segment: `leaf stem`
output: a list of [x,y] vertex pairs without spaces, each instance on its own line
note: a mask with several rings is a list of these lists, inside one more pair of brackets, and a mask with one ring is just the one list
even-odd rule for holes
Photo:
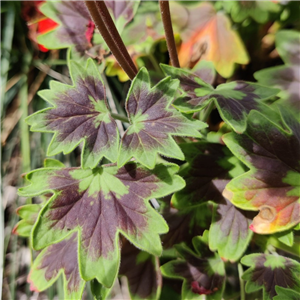
[[128,52],[126,47],[119,33],[111,16],[104,1],[96,1],[96,5],[99,13],[100,13],[101,17],[107,28],[107,29],[114,40],[115,43],[118,48],[124,56],[126,61],[130,66],[134,72],[136,74],[137,74],[137,70],[135,65],[131,57]]
[[169,54],[172,66],[179,68],[180,68],[176,46],[173,31],[171,18],[170,13],[169,5],[169,1],[165,1],[159,0],[161,15],[163,23],[166,39]]
[[277,239],[272,236],[268,239],[269,244],[276,248],[277,248],[297,257],[299,257],[300,251],[299,246],[300,242],[300,238],[298,241],[296,240],[293,245],[293,246],[290,247],[281,242]]
[[[130,56],[125,46],[122,41],[120,36],[112,21],[104,2],[100,1],[94,2],[96,1],[90,1],[86,0],[85,3],[92,18],[99,31],[115,58],[131,80],[134,78],[137,73],[136,67],[131,65],[134,65]],[[119,46],[122,44],[124,46]]]
[[126,123],[129,123],[129,119],[125,116],[120,115],[115,113],[110,113],[113,118],[117,120],[119,120]]
[[157,70],[157,72],[162,74],[162,70],[160,69],[159,65],[156,60],[152,53],[149,53],[148,55],[149,59],[155,70],[156,72]]
[[201,117],[201,121],[206,122],[207,122],[208,119],[214,107],[214,101],[211,101],[204,109],[204,111]]
[[241,300],[245,300],[245,291],[244,280],[242,278],[243,272],[243,268],[241,264],[242,263],[238,263],[238,272],[239,276],[240,288],[240,292]]

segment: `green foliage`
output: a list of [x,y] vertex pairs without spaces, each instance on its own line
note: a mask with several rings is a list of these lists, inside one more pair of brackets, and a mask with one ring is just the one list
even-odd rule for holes
[[[257,112],[251,112],[248,121],[248,127],[246,133],[242,135],[238,135],[234,133],[227,134],[222,138],[231,151],[249,167],[250,171],[233,179],[226,187],[223,194],[226,197],[234,204],[242,209],[253,210],[260,210],[260,213],[256,216],[251,225],[251,229],[255,232],[260,233],[270,233],[287,230],[300,222],[300,217],[299,213],[300,205],[299,183],[300,159],[300,153],[295,149],[299,149],[300,143],[299,137],[297,133],[300,125],[295,119],[288,120],[290,127],[285,130],[272,122]],[[290,157],[287,153],[291,153]]]
[[[277,297],[281,294],[284,294],[286,289],[298,291],[300,287],[299,281],[300,269],[300,265],[297,261],[275,254],[276,255],[268,254],[252,254],[242,258],[241,262],[245,265],[250,267],[243,275],[243,279],[247,281],[246,286],[246,292],[251,293],[258,290],[263,289],[263,299],[267,300],[271,299],[279,293]],[[294,295],[296,293],[290,292],[287,293]]]
[[127,129],[122,139],[118,160],[118,166],[124,165],[131,157],[135,157],[142,164],[149,168],[154,168],[157,154],[159,153],[165,156],[178,159],[183,160],[184,156],[172,137],[172,135],[181,136],[201,137],[199,130],[207,126],[203,122],[187,118],[177,111],[171,104],[179,85],[178,80],[173,80],[168,77],[160,82],[152,88],[150,86],[150,80],[148,72],[142,68],[133,81],[126,100],[126,108],[131,125]]

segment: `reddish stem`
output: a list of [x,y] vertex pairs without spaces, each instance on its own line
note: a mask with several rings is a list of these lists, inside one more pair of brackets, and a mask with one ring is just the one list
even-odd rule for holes
[[169,54],[171,62],[171,64],[175,67],[180,68],[180,66],[178,58],[177,50],[174,37],[171,18],[170,13],[169,5],[169,1],[165,1],[159,0],[161,15],[163,23],[166,39]]
[[135,65],[131,57],[128,52],[126,47],[123,42],[122,38],[120,36],[113,20],[110,14],[104,1],[96,1],[96,5],[99,13],[100,13],[101,17],[107,28],[110,34],[113,38],[117,46],[134,72],[137,74],[137,70]]
[[[126,58],[121,51],[115,41],[110,32],[107,28],[99,13],[95,2],[94,1],[90,1],[86,0],[85,3],[94,22],[100,33],[111,51],[120,65],[127,74],[130,79],[133,80],[133,79],[137,73],[128,62]],[[127,51],[126,49],[126,51],[129,57],[130,57]],[[132,62],[131,58],[130,59]]]

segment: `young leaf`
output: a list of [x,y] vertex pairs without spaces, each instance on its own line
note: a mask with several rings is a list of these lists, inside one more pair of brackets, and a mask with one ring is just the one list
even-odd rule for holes
[[174,102],[174,106],[184,113],[191,113],[199,111],[206,107],[210,101],[214,101],[223,120],[229,124],[236,132],[241,133],[246,129],[247,124],[246,120],[248,115],[251,110],[267,110],[268,108],[262,101],[274,96],[278,93],[277,89],[265,87],[258,84],[247,82],[237,81],[219,85],[216,89],[201,80],[202,79],[195,74],[191,72],[165,65],[161,65],[161,67],[165,73],[175,79],[179,79],[181,89],[186,93]]
[[12,231],[13,233],[23,237],[29,237],[31,233],[32,228],[37,218],[38,214],[41,209],[41,205],[37,204],[28,204],[23,206],[22,206],[17,209],[17,213],[20,217],[22,220],[19,221],[14,227]]
[[217,13],[212,4],[203,2],[197,5],[187,7],[174,3],[171,6],[172,18],[174,15],[174,22],[179,29],[183,42],[179,51],[179,58],[181,67],[188,67],[192,65],[200,59],[208,60],[213,62],[216,70],[223,77],[228,78],[233,75],[235,63],[246,64],[250,61],[245,48],[237,32],[231,29],[231,23],[227,16],[221,12]]
[[85,280],[81,279],[79,271],[77,248],[78,248],[77,238],[77,234],[73,233],[60,242],[52,245],[46,248],[38,255],[33,264],[30,272],[28,276],[28,281],[30,284],[30,289],[37,292],[45,290],[53,284],[61,274],[63,274],[64,284],[64,293],[65,299],[81,299],[81,298],[85,284]]
[[299,71],[300,63],[300,48],[299,46],[300,36],[299,32],[294,31],[290,30],[281,30],[276,35],[276,49],[285,63],[285,65],[273,67],[261,70],[255,73],[254,76],[259,82],[265,85],[277,88],[280,88],[281,92],[277,95],[283,100],[283,103],[287,103],[291,105],[295,108],[297,108],[297,113],[299,113],[300,107],[300,75]]
[[201,258],[184,246],[176,246],[176,249],[180,254],[183,259],[175,260],[168,262],[161,267],[162,274],[167,277],[182,279],[184,280],[182,288],[182,299],[199,299],[199,295],[207,295],[207,300],[218,300],[222,298],[222,293],[224,289],[225,270],[223,261],[216,255],[211,258]]
[[133,81],[126,100],[126,108],[129,118],[131,124],[126,131],[122,139],[118,160],[118,165],[122,167],[131,157],[135,157],[139,162],[149,168],[154,168],[157,154],[159,153],[165,156],[183,160],[184,156],[180,149],[172,137],[173,135],[182,136],[202,137],[198,130],[205,128],[206,124],[197,120],[189,119],[177,111],[171,104],[177,90],[179,84],[177,80],[173,80],[168,77],[159,82],[158,84],[151,88],[149,75],[146,69],[142,68]]
[[294,243],[294,234],[293,229],[290,229],[290,230],[282,232],[279,232],[274,235],[276,237],[277,237],[280,242],[290,247],[292,247]]
[[243,274],[242,278],[247,281],[246,286],[246,292],[249,293],[262,289],[263,289],[263,300],[270,300],[277,295],[276,286],[291,289],[296,291],[300,289],[299,279],[300,273],[300,264],[296,261],[279,255],[273,254],[251,254],[242,258],[241,262],[245,265],[251,267]]
[[[202,80],[202,78],[194,72],[192,72],[178,68],[173,67],[168,65],[160,64],[160,66],[164,73],[174,79],[178,79],[180,82],[180,89],[183,90],[185,97],[174,100],[174,106],[178,108],[181,111],[185,113],[190,113],[198,111],[205,107],[209,102],[210,99],[212,98],[210,94],[214,91],[214,88],[209,84]],[[203,94],[197,97],[195,90],[201,88]]]
[[162,250],[159,234],[167,232],[168,228],[164,220],[149,204],[149,199],[167,195],[183,187],[185,182],[175,174],[178,169],[176,165],[158,165],[151,171],[132,162],[119,169],[114,165],[106,165],[93,169],[67,168],[63,169],[51,168],[39,169],[28,174],[27,178],[31,184],[18,190],[21,196],[32,196],[51,192],[54,194],[42,210],[33,231],[32,243],[35,249],[40,249],[63,239],[71,232],[79,231],[79,252],[80,270],[83,280],[89,280],[95,278],[106,287],[110,287],[117,275],[120,257],[118,241],[120,233],[128,239],[136,246],[154,255],[160,255]]
[[209,232],[209,246],[212,251],[218,250],[218,254],[225,260],[236,261],[240,258],[246,249],[250,241],[252,236],[252,231],[248,229],[252,219],[247,212],[240,210],[233,205],[225,198],[214,207],[213,220],[210,227]]
[[122,246],[121,259],[121,263],[119,273],[120,276],[127,276],[129,291],[132,299],[147,299],[151,300],[158,299],[160,294],[162,283],[162,276],[159,267],[159,262],[158,258],[144,251],[138,249],[128,242]]
[[238,135],[234,133],[226,134],[223,139],[226,144],[235,155],[250,168],[250,171],[233,179],[227,186],[223,194],[227,198],[235,205],[246,210],[260,210],[260,212],[254,219],[250,227],[255,233],[270,233],[287,230],[300,222],[299,177],[300,179],[300,135],[299,137],[300,124],[296,121],[285,119],[288,123],[290,132],[284,130],[257,112],[251,112],[248,119],[248,127],[246,133],[242,135]]
[[174,194],[171,201],[173,206],[180,209],[196,206],[210,200],[217,202],[221,201],[223,199],[222,192],[225,186],[223,181],[218,179],[228,178],[228,172],[232,166],[230,162],[227,161],[225,152],[226,150],[224,146],[217,144],[211,144],[203,142],[196,143],[184,144],[181,146],[185,153],[192,150],[188,149],[191,147],[197,148],[198,154],[190,160],[189,154],[186,155],[189,162],[189,164],[182,166],[180,173],[185,180],[186,184],[185,188],[179,191]]
[[119,32],[120,33],[121,33],[126,25],[127,24],[132,20],[135,14],[140,3],[140,1],[139,0],[137,1],[105,1],[107,7],[112,14],[115,21],[115,24]]
[[70,152],[83,141],[82,160],[82,166],[92,168],[96,166],[103,157],[105,157],[114,163],[117,159],[117,155],[119,142],[119,134],[116,123],[110,114],[105,95],[105,90],[99,73],[96,66],[90,58],[84,68],[74,62],[70,62],[70,69],[71,75],[74,85],[71,86],[51,81],[51,90],[40,91],[39,95],[54,106],[37,112],[27,118],[27,122],[31,125],[31,131],[51,132],[55,133],[48,149],[48,155],[51,156],[61,152],[65,154]]

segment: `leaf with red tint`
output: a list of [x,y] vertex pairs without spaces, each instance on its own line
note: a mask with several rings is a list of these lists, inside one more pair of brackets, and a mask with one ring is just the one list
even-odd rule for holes
[[77,52],[83,55],[87,49],[91,48],[91,40],[93,33],[94,25],[91,27],[91,18],[85,5],[84,1],[66,1],[56,2],[48,1],[41,6],[40,9],[45,16],[59,24],[59,26],[49,32],[43,34],[38,37],[38,42],[48,49],[57,49],[75,46]]
[[121,263],[119,272],[119,276],[127,276],[129,291],[132,299],[158,299],[160,294],[162,283],[162,276],[159,267],[159,259],[156,257],[144,251],[139,250],[127,241],[125,245],[123,243],[121,254]]
[[154,255],[160,255],[162,250],[159,234],[167,232],[168,226],[161,216],[150,206],[148,199],[165,196],[184,187],[184,181],[174,174],[178,171],[177,165],[157,165],[152,171],[132,162],[120,168],[113,164],[85,170],[78,168],[49,168],[39,169],[28,174],[29,185],[19,190],[20,195],[29,197],[51,192],[54,194],[41,211],[37,222],[33,230],[33,247],[38,250],[63,239],[73,231],[79,231],[79,255],[81,276],[85,280],[96,278],[100,283],[109,288],[113,283],[117,275],[120,261],[119,240],[119,232],[137,247]]
[[60,152],[67,153],[71,151],[83,141],[82,162],[82,167],[95,167],[104,156],[114,163],[117,159],[117,155],[119,142],[119,134],[116,123],[110,114],[101,77],[97,68],[93,61],[89,59],[85,68],[74,62],[70,63],[70,71],[74,85],[71,86],[51,81],[51,90],[44,90],[38,94],[55,106],[39,111],[27,118],[27,122],[31,125],[31,131],[50,132],[55,132],[54,136],[48,148],[48,155],[51,156]]
[[246,132],[242,135],[231,133],[225,135],[223,139],[230,150],[244,163],[250,168],[250,171],[233,179],[227,186],[223,194],[227,198],[235,205],[240,208],[246,210],[260,210],[260,212],[254,219],[250,227],[255,233],[270,233],[287,230],[300,222],[300,195],[299,191],[300,173],[300,123],[291,117],[291,114],[287,118],[283,108],[281,109],[285,122],[289,127],[285,130],[269,120],[261,114],[257,112],[251,112],[248,119],[248,127]]
[[[56,22],[59,26],[50,32],[43,34],[38,37],[38,41],[47,48],[52,49],[57,49],[75,46],[76,51],[81,55],[84,55],[86,50],[92,47],[93,37],[97,38],[97,42],[102,41],[102,40],[95,28],[85,4],[84,1],[67,1],[53,2],[49,1],[41,6],[41,10],[43,14]],[[120,33],[128,23],[131,21],[135,14],[140,1],[105,1],[106,4],[116,22],[116,25]]]
[[165,277],[182,279],[184,280],[182,288],[182,299],[199,299],[199,295],[207,295],[207,300],[217,300],[222,299],[222,295],[225,285],[224,286],[225,272],[224,263],[217,254],[210,258],[202,258],[197,254],[193,253],[190,249],[181,245],[175,246],[182,259],[173,260],[165,264],[161,267],[162,273]]
[[277,287],[288,288],[291,290],[299,290],[300,288],[299,278],[300,274],[300,264],[296,261],[279,255],[269,254],[251,254],[242,258],[241,263],[250,267],[243,275],[242,278],[247,281],[246,286],[246,292],[249,293],[254,292],[263,288],[263,300],[272,300],[277,294]]
[[189,113],[200,111],[206,107],[213,100],[223,120],[229,124],[236,132],[241,133],[246,129],[247,124],[246,120],[247,116],[251,110],[262,110],[269,115],[273,113],[262,101],[270,98],[276,95],[279,90],[262,86],[261,85],[242,81],[236,81],[220,85],[215,89],[210,85],[206,83],[198,76],[194,73],[177,68],[165,65],[161,65],[161,67],[165,73],[167,75],[180,80],[180,88],[184,91],[183,95],[174,101],[174,106],[182,112]]
[[299,114],[300,108],[300,74],[299,70],[300,66],[300,48],[299,44],[300,38],[300,33],[296,31],[290,30],[281,30],[276,35],[276,49],[285,63],[285,65],[273,67],[261,70],[255,73],[254,76],[259,82],[265,85],[277,88],[280,88],[280,92],[278,95],[282,100],[282,104],[288,104],[297,109],[297,113]]
[[30,290],[38,292],[46,289],[54,283],[61,274],[63,274],[64,284],[64,293],[65,299],[81,299],[83,291],[86,282],[80,277],[78,261],[78,255],[77,251],[78,245],[77,238],[77,234],[73,233],[62,241],[56,244],[54,244],[44,249],[36,258],[32,266],[28,277],[28,281],[30,284]]
[[221,12],[217,13],[214,7],[211,3],[204,2],[197,5],[189,6],[185,7],[174,2],[171,6],[171,11],[174,22],[177,26],[182,38],[183,42],[179,51],[179,58],[181,67],[191,67],[200,59],[212,61],[218,73],[225,78],[232,76],[234,69],[235,63],[242,64],[246,64],[250,61],[245,48],[237,32],[231,29],[231,23],[227,16]]
[[199,131],[208,125],[200,121],[186,117],[176,110],[171,104],[178,88],[178,80],[173,80],[168,77],[160,81],[158,84],[151,88],[149,74],[145,68],[141,68],[139,72],[133,81],[126,100],[126,108],[130,121],[130,125],[126,131],[122,139],[118,159],[118,165],[121,166],[133,157],[148,168],[154,168],[157,155],[161,154],[165,156],[182,160],[184,159],[184,155],[174,140],[172,136],[184,136],[201,137]]
[[[251,222],[249,214],[237,208],[223,197],[222,193],[231,176],[244,173],[242,166],[239,166],[237,159],[230,154],[227,148],[219,144],[212,144],[204,142],[192,143],[181,144],[181,147],[187,159],[188,163],[181,168],[180,175],[186,180],[186,187],[180,191],[175,193],[172,198],[172,204],[180,209],[177,218],[177,222],[183,221],[173,234],[175,240],[179,238],[182,231],[186,233],[186,238],[178,241],[186,241],[189,232],[191,231],[193,222],[198,224],[201,219],[210,225],[209,234],[209,246],[211,250],[218,250],[219,255],[224,259],[232,261],[238,260],[246,249],[252,235],[252,233],[248,228]],[[209,219],[203,217],[207,215],[204,208],[208,201],[214,203],[213,220]],[[187,216],[184,220],[185,212],[190,210],[190,215],[194,216],[189,227],[184,224],[187,220]],[[164,215],[169,224],[170,230],[167,236],[171,237],[172,229],[172,223],[169,223],[168,215]],[[201,228],[208,229],[202,224]],[[169,220],[176,219],[175,216]],[[196,227],[199,231],[199,226]]]

